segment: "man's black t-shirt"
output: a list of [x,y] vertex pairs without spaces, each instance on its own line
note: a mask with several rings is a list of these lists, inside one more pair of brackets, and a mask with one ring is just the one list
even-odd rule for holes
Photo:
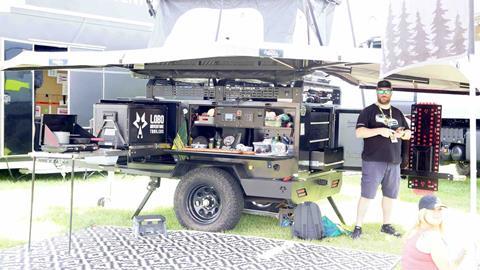
[[[390,115],[390,109],[384,110],[382,108],[383,114],[381,113],[380,108],[377,104],[372,104],[361,111],[357,121],[356,128],[362,127],[371,128],[390,128],[394,130],[400,127],[407,129],[409,129],[408,125],[402,112],[393,106],[391,108],[392,115]],[[399,164],[402,162],[401,153],[402,140],[399,138],[397,143],[393,143],[390,138],[386,138],[380,135],[379,135],[368,138],[364,138],[364,145],[362,155],[362,159],[366,161],[374,161],[389,162]]]

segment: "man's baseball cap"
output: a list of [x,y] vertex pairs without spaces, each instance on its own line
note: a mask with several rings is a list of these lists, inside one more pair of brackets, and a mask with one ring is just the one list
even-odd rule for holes
[[390,82],[391,81],[384,80],[382,80],[377,83],[377,88],[392,88],[392,86]]
[[425,209],[433,210],[439,208],[446,208],[447,206],[442,203],[439,198],[433,195],[426,195],[422,197],[419,202],[419,210],[426,208]]

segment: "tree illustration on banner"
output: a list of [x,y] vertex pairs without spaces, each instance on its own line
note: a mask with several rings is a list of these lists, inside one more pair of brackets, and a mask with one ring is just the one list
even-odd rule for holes
[[394,73],[410,67],[437,63],[452,59],[464,57],[472,48],[469,48],[468,35],[469,31],[471,31],[469,23],[469,0],[405,0],[401,1],[395,0],[390,0],[388,15],[385,33],[383,39],[383,60],[381,66],[381,77],[385,77]]
[[424,24],[422,23],[422,19],[420,14],[417,10],[416,15],[415,26],[413,30],[414,34],[413,38],[416,42],[413,43],[412,53],[414,57],[414,61],[411,63],[416,63],[426,61],[430,56],[429,52],[428,47],[431,41],[430,40],[427,33],[426,33]]
[[415,44],[412,38],[413,34],[409,27],[410,25],[408,19],[409,14],[407,13],[405,0],[403,3],[399,19],[398,28],[398,34],[399,38],[397,43],[399,48],[400,48],[399,53],[397,57],[397,65],[401,67],[411,64],[414,59],[413,54],[411,50]]
[[467,34],[467,29],[462,27],[462,24],[460,19],[460,15],[457,15],[455,21],[455,25],[453,39],[452,45],[450,48],[449,53],[452,55],[458,55],[467,50],[467,46],[465,37]]
[[391,3],[389,6],[388,20],[387,23],[387,29],[391,29],[392,30],[385,33],[385,37],[384,41],[385,43],[383,51],[383,62],[386,68],[389,69],[394,66],[397,59],[395,52],[396,44],[398,38],[396,30],[396,27],[394,23],[395,17],[392,12]]
[[447,18],[446,14],[447,10],[442,7],[442,0],[437,0],[437,4],[435,9],[433,13],[434,17],[431,27],[433,50],[432,55],[440,58],[449,56],[448,48],[452,43],[451,37],[451,32],[449,28],[451,21]]

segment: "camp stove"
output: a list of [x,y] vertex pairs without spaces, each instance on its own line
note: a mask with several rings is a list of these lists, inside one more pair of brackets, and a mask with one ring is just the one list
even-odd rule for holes
[[96,138],[76,123],[77,115],[50,114],[44,114],[41,121],[40,140],[41,150],[43,151],[55,153],[89,151],[93,151],[99,148],[97,143],[93,142]]

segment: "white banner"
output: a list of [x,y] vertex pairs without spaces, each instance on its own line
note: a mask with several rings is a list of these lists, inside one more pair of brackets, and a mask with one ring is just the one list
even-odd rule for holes
[[386,28],[382,43],[383,57],[381,71],[382,78],[411,66],[419,66],[462,57],[472,50],[469,40],[472,29],[471,24],[469,0],[390,0]]

